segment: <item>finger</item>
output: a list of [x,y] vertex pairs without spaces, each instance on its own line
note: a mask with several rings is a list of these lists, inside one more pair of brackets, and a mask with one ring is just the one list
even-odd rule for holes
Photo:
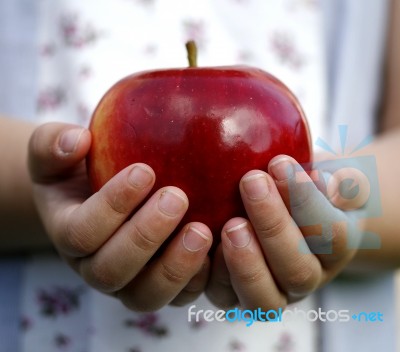
[[129,283],[139,273],[154,254],[175,229],[183,217],[188,207],[188,201],[184,192],[175,187],[166,187],[159,190],[133,215],[129,221],[125,222],[94,255],[81,259],[80,272],[88,283],[104,292],[111,292],[119,290]]
[[[54,233],[53,240],[57,248],[62,252],[71,256],[78,257],[83,257],[92,254],[102,246],[110,237],[127,219],[135,208],[140,204],[150,191],[154,184],[155,180],[155,176],[153,171],[149,166],[139,163],[130,166],[123,170],[106,183],[99,191],[82,203],[80,199],[59,199],[57,205],[54,205],[56,211],[61,208],[58,213],[63,215],[54,218],[54,224],[48,225],[55,228],[51,233]],[[65,226],[59,226],[61,222]],[[58,229],[62,229],[61,233]]]
[[332,173],[324,172],[324,176],[326,177],[326,196],[330,201],[334,207],[346,211],[357,211],[365,215],[365,210],[364,206],[371,194],[371,186],[368,177],[361,171],[353,165],[353,167],[344,166]]
[[[162,255],[141,272],[138,277],[117,293],[117,295],[128,308],[138,311],[143,311],[156,310],[173,301],[176,296],[189,285],[189,283],[203,267],[208,252],[212,243],[212,235],[208,227],[200,223],[191,223],[186,226],[172,241]],[[199,295],[199,290],[204,284],[204,280],[201,278],[200,283],[192,281],[195,296]],[[185,298],[193,298],[188,295]]]
[[320,282],[322,271],[318,258],[311,253],[300,230],[290,215],[271,177],[263,171],[253,170],[244,175],[240,183],[240,190],[243,202],[252,225],[254,229],[269,267],[281,289],[292,297],[303,296],[314,290]]
[[223,254],[222,243],[217,248],[214,255],[213,259],[212,268],[209,281],[206,288],[206,294],[211,303],[218,307],[222,309],[227,309],[234,306],[238,303],[238,298],[232,286],[230,275],[228,268],[227,268]]
[[170,304],[174,306],[184,306],[194,301],[204,292],[209,276],[211,264],[208,256],[207,256],[199,272],[195,275],[178,295],[172,300]]
[[234,218],[227,222],[223,229],[221,238],[224,257],[230,274],[232,285],[239,299],[241,306],[245,309],[254,309],[261,308],[265,311],[272,309],[284,308],[287,304],[287,300],[285,296],[279,289],[266,263],[256,235],[247,221],[242,218]]
[[324,268],[328,269],[339,265],[346,262],[354,254],[354,250],[350,250],[348,243],[359,242],[359,236],[351,219],[340,210],[334,207],[330,202],[317,188],[310,177],[294,159],[286,156],[275,157],[270,163],[269,168],[270,174],[274,176],[275,183],[287,207],[290,211],[293,218],[305,235],[308,245],[313,253],[315,253],[321,261]]
[[79,126],[61,123],[47,123],[37,128],[33,133],[30,139],[29,144],[28,163],[31,177],[35,183],[46,183],[61,176],[65,177],[66,172],[75,166],[84,159],[89,149],[91,141],[91,135],[89,131]]

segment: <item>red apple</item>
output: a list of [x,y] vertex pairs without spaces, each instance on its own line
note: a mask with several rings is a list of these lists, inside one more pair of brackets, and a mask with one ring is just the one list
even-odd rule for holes
[[128,165],[138,162],[146,163],[154,169],[157,178],[154,190],[169,185],[180,187],[189,197],[189,209],[181,223],[183,225],[191,221],[200,221],[209,226],[217,240],[224,222],[235,216],[246,216],[240,197],[238,185],[241,178],[247,171],[254,169],[266,170],[270,159],[279,154],[288,154],[301,163],[310,162],[311,154],[309,129],[304,115],[298,101],[285,85],[273,76],[257,68],[237,66],[156,70],[133,74],[116,83],[102,98],[93,115],[90,127],[93,139],[88,159],[88,173],[93,190],[97,191],[113,176]]

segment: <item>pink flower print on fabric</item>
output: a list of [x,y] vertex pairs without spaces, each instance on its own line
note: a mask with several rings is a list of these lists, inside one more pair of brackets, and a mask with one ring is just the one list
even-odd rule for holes
[[254,56],[253,52],[252,52],[249,50],[240,50],[239,52],[238,50],[237,59],[238,63],[246,63],[252,60]]
[[193,19],[187,19],[183,21],[183,28],[185,41],[192,40],[194,40],[199,48],[204,47],[206,39],[205,36],[206,31],[206,27],[202,19],[195,20]]
[[286,65],[295,70],[300,69],[304,65],[305,61],[298,48],[294,39],[292,35],[284,31],[276,31],[272,36],[270,40],[270,48],[281,63]]
[[153,43],[149,43],[144,46],[143,51],[144,55],[153,57],[157,54],[158,48],[157,44]]
[[291,334],[287,332],[283,332],[279,338],[279,339],[278,343],[275,348],[274,351],[279,352],[294,352],[295,350],[293,338]]
[[160,338],[166,337],[169,333],[168,326],[159,322],[160,318],[157,313],[147,313],[145,314],[139,314],[137,318],[126,319],[124,322],[124,326],[128,328],[135,328],[139,330],[145,334]]
[[42,112],[54,110],[58,108],[63,105],[66,101],[66,94],[65,89],[59,86],[49,87],[45,88],[39,92],[36,104],[37,110],[38,112]]
[[229,347],[229,351],[236,352],[246,352],[247,350],[244,343],[236,339],[231,341],[230,340]]
[[67,13],[62,15],[60,19],[59,25],[63,41],[66,46],[74,48],[82,48],[87,45],[93,43],[99,39],[103,34],[98,30],[90,23],[83,23],[78,14],[74,13]]
[[139,347],[133,347],[129,348],[128,352],[142,352],[142,349]]
[[202,318],[194,320],[189,323],[191,328],[191,329],[195,330],[199,330],[207,326],[207,322],[203,319]]
[[89,79],[92,75],[92,69],[90,65],[86,64],[82,64],[79,69],[78,74],[80,79],[81,78],[83,80]]
[[68,315],[74,311],[79,310],[81,301],[80,298],[84,292],[84,288],[80,287],[75,288],[63,287],[56,286],[49,289],[40,289],[37,293],[37,301],[39,306],[40,312],[44,317],[48,317],[55,318],[61,315]]
[[85,126],[89,124],[91,116],[90,110],[88,106],[83,102],[79,102],[77,105],[76,109],[78,118],[78,121],[80,124]]
[[33,327],[33,322],[31,318],[27,316],[22,316],[20,320],[20,329],[25,332],[29,330]]
[[59,333],[55,335],[54,340],[55,347],[60,350],[69,350],[69,348],[72,343],[72,342],[71,338],[67,335],[60,333]]
[[40,53],[40,55],[44,58],[51,57],[55,55],[56,51],[56,44],[54,43],[45,43],[39,47]]

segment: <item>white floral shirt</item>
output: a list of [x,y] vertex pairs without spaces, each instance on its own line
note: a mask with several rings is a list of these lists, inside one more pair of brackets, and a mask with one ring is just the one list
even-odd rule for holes
[[[323,0],[76,0],[38,0],[34,4],[38,17],[38,38],[35,49],[39,59],[39,68],[35,119],[39,122],[59,120],[87,126],[92,112],[101,97],[114,82],[131,73],[149,69],[186,66],[185,40],[195,39],[199,47],[199,65],[204,66],[243,64],[256,66],[272,73],[292,89],[299,99],[310,123],[313,140],[329,135],[331,127],[328,123],[328,86],[327,49],[323,18]],[[318,325],[298,316],[283,323],[257,323],[247,328],[243,322],[227,323],[188,320],[188,308],[167,307],[155,313],[140,314],[129,311],[117,301],[90,288],[60,260],[51,256],[38,256],[17,265],[16,274],[21,280],[13,283],[11,274],[8,279],[22,294],[19,307],[20,325],[18,342],[10,341],[0,346],[18,345],[21,352],[50,352],[57,351],[92,352],[199,351],[238,351],[307,352],[318,351]],[[310,297],[294,307],[306,311],[318,307],[314,297]],[[194,303],[198,309],[214,309],[203,297]],[[334,83],[343,90],[346,85],[338,77]],[[15,297],[5,291],[4,296],[11,302]],[[0,266],[0,273],[7,273],[7,264]]]
[[[41,122],[59,120],[87,125],[92,111],[105,91],[119,79],[131,73],[149,69],[187,66],[184,42],[193,38],[199,47],[199,66],[210,66],[242,64],[257,66],[274,74],[291,88],[300,99],[310,121],[313,135],[321,135],[321,118],[324,114],[325,92],[324,74],[325,70],[322,41],[320,8],[316,0],[167,0],[116,0],[112,2],[103,0],[65,1],[40,0],[40,14],[39,50],[41,55],[37,107],[37,116]],[[25,298],[24,325],[25,332],[24,347],[29,352],[29,346],[41,345],[40,351],[66,350],[139,352],[164,350],[221,351],[313,351],[316,334],[315,325],[300,319],[280,324],[256,324],[247,328],[244,323],[188,322],[188,307],[179,309],[168,307],[156,313],[138,314],[128,311],[117,301],[89,289],[62,265],[39,260],[30,264]],[[213,309],[203,297],[196,304],[197,309]],[[301,302],[305,309],[313,307],[313,298]]]
[[280,1],[264,0],[114,0],[110,6],[110,0],[60,1],[41,0],[39,41],[41,57],[39,81],[39,94],[37,102],[38,118],[42,121],[58,119],[78,122],[87,126],[92,111],[105,91],[119,79],[131,73],[149,69],[187,66],[184,42],[194,38],[199,48],[199,66],[211,66],[241,64],[251,65],[267,70],[275,75],[291,88],[301,101],[310,122],[313,136],[321,136],[326,90],[325,77],[326,73],[320,7],[317,0],[284,0]]

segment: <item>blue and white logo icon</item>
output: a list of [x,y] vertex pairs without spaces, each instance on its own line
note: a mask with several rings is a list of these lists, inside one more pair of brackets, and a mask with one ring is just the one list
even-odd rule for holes
[[[337,208],[337,212],[330,217],[322,218],[317,210],[304,216],[304,212],[295,202],[291,203],[291,213],[298,226],[318,229],[317,233],[307,237],[307,243],[312,245],[312,251],[316,254],[332,254],[332,241],[327,241],[327,238],[333,238],[333,232],[336,226],[346,226],[347,234],[347,248],[370,249],[379,249],[381,245],[380,235],[362,230],[360,224],[364,219],[379,217],[382,211],[376,162],[375,157],[370,155],[354,156],[352,155],[372,142],[372,137],[368,137],[363,140],[349,153],[345,154],[347,135],[347,126],[341,125],[339,129],[339,133],[341,145],[341,153],[337,153],[325,142],[320,138],[315,143],[326,152],[330,154],[327,158],[313,163],[313,171],[308,175],[328,200]],[[304,182],[304,178],[300,174],[305,172],[299,169],[295,171],[301,176],[294,178],[293,182],[289,184],[289,194],[294,196],[294,188],[298,182]]]

